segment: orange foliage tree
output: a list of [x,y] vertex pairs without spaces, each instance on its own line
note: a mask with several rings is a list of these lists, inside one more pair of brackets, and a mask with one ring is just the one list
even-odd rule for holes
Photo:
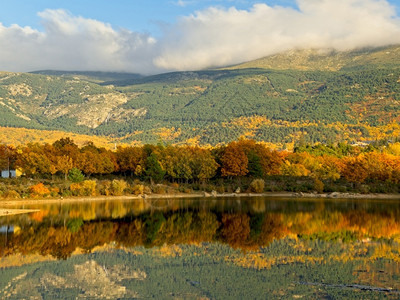
[[232,177],[245,176],[248,172],[248,159],[244,151],[238,142],[230,142],[225,148],[222,154],[221,161],[221,175],[224,177]]

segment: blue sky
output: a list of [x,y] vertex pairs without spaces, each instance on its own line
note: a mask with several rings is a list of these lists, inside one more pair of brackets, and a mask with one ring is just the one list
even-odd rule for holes
[[265,3],[272,6],[276,5],[296,7],[296,0],[272,0],[268,1],[246,0],[134,0],[2,0],[3,4],[0,4],[0,22],[7,26],[14,24],[22,26],[28,26],[41,29],[41,18],[36,14],[47,9],[64,9],[75,15],[98,20],[104,22],[109,23],[116,28],[124,28],[135,31],[148,32],[156,35],[160,33],[159,27],[164,25],[173,23],[180,17],[189,15],[197,11],[200,11],[212,6],[224,8],[235,7],[239,9],[249,9],[256,3]]
[[76,69],[152,73],[176,70],[194,70],[241,62],[296,48],[332,48],[338,50],[347,50],[361,47],[380,46],[400,42],[400,19],[399,14],[400,0],[194,0],[2,0],[0,6],[0,71],[28,71],[40,69]]

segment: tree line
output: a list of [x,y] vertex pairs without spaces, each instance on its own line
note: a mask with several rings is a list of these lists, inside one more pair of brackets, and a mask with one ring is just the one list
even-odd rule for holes
[[127,178],[135,178],[156,183],[164,181],[182,183],[205,183],[211,180],[234,180],[244,178],[264,178],[271,176],[312,178],[317,184],[342,180],[354,184],[361,184],[371,182],[381,182],[396,185],[400,182],[400,142],[377,147],[362,147],[345,144],[329,145],[305,145],[297,147],[293,152],[272,150],[264,144],[251,140],[240,140],[212,148],[185,145],[181,146],[165,144],[121,147],[114,150],[96,147],[92,142],[80,147],[69,138],[63,138],[51,144],[29,144],[15,148],[10,146],[0,145],[0,166],[3,170],[8,167],[18,169],[28,178],[47,178],[62,177],[66,180],[75,181],[93,176],[112,175]]

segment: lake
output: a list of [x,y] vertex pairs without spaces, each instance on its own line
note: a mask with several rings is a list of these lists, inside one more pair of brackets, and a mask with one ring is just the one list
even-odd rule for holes
[[132,299],[136,298],[191,299],[400,299],[400,202],[377,200],[282,199],[266,197],[217,198],[141,200],[67,203],[63,204],[29,205],[14,208],[41,209],[37,212],[0,218],[0,299]]

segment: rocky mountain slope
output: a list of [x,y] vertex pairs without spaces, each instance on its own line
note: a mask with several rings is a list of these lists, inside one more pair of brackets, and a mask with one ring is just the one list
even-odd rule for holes
[[154,143],[161,140],[171,143],[186,143],[215,144],[232,140],[242,136],[277,144],[283,148],[298,141],[313,142],[333,142],[341,140],[353,142],[385,138],[390,139],[397,138],[400,132],[397,124],[400,120],[400,45],[376,49],[369,49],[347,52],[338,52],[323,50],[302,50],[283,53],[225,69],[190,72],[177,72],[145,77],[134,74],[46,71],[31,73],[0,72],[0,126],[29,128],[43,130],[61,130],[76,133],[107,136],[119,142],[133,142]]

